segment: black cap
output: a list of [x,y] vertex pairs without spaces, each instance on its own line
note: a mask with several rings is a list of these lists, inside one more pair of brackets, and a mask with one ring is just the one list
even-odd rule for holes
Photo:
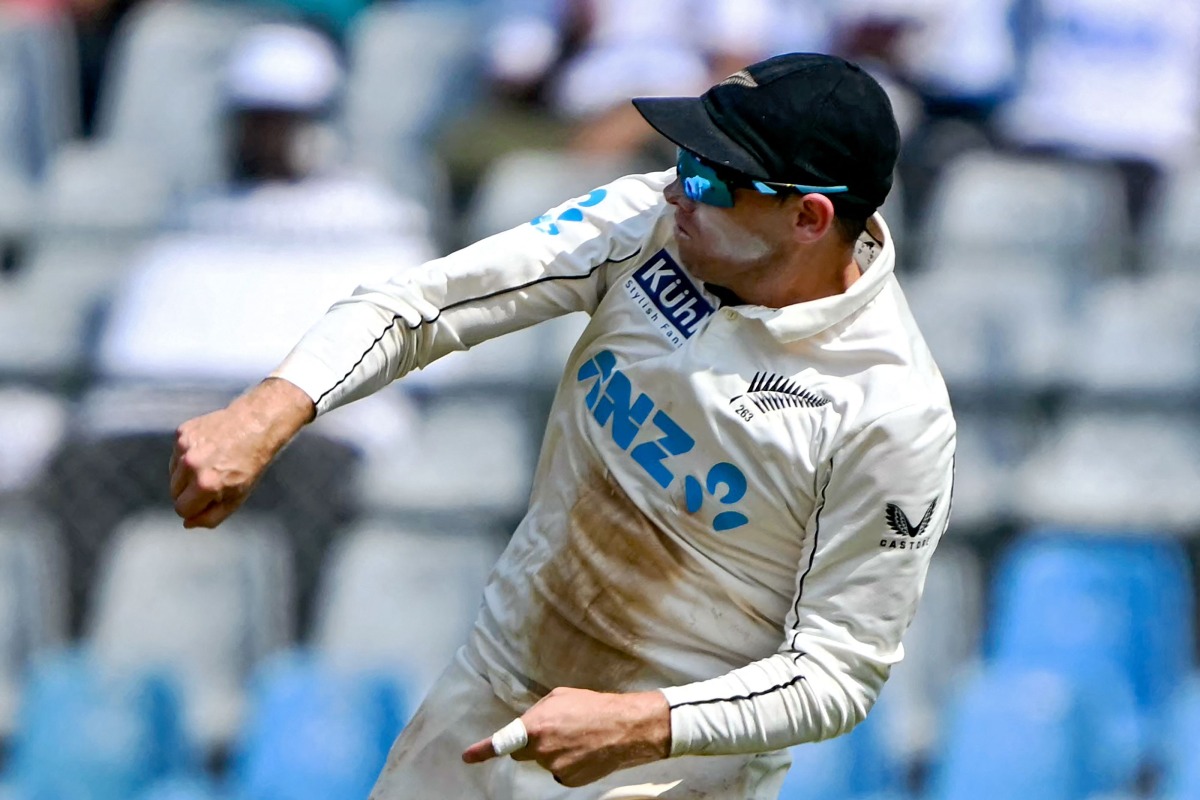
[[847,185],[850,192],[828,195],[838,210],[871,212],[882,204],[892,186],[892,177],[901,141],[889,98],[880,85],[860,67],[835,56],[797,53],[777,56],[752,65],[721,82],[698,97],[636,98],[632,102],[645,119],[666,138],[711,162],[759,180],[824,186]]

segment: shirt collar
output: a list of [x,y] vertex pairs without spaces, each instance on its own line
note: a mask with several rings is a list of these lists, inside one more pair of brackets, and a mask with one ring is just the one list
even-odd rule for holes
[[856,245],[855,256],[862,270],[862,276],[851,285],[848,290],[840,294],[779,308],[751,305],[729,306],[744,318],[761,320],[779,341],[787,342],[811,337],[848,318],[876,297],[893,276],[895,257],[894,243],[883,217],[876,213],[868,220],[867,231]]

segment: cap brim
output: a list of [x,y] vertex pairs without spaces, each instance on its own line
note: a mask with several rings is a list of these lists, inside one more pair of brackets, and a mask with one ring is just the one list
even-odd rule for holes
[[751,154],[722,132],[714,123],[708,114],[701,99],[696,97],[645,97],[632,99],[633,105],[648,123],[663,136],[677,145],[695,153],[708,161],[762,180],[771,180],[764,169]]

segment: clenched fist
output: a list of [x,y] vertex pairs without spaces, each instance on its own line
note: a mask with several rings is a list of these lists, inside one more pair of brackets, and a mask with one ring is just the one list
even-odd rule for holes
[[178,428],[170,466],[170,488],[175,510],[188,528],[217,526],[241,506],[276,455],[315,414],[315,408],[310,398],[296,386],[281,379],[268,379],[221,410],[187,421]]

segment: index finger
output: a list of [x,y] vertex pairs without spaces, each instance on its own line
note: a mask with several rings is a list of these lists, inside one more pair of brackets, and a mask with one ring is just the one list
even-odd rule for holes
[[188,473],[189,471],[184,463],[173,455],[171,462],[170,483],[170,491],[172,500],[177,499],[187,487],[189,478]]
[[465,750],[462,755],[462,759],[465,763],[472,764],[485,762],[496,756],[491,737],[488,737],[472,745]]
[[200,489],[193,476],[186,484],[182,492],[175,498],[174,509],[179,516],[186,519],[196,516],[214,504],[219,502],[220,498],[216,493]]

